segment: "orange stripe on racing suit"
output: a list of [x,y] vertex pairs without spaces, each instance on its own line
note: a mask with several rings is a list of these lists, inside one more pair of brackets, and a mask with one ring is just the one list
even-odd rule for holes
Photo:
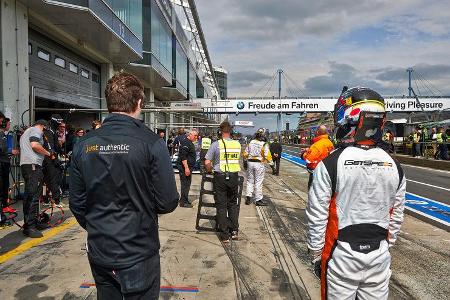
[[338,236],[338,217],[336,207],[336,192],[332,197],[330,202],[329,209],[329,213],[326,231],[325,238],[325,243],[322,254],[321,263],[321,300],[327,300],[327,282],[326,273],[327,275],[328,262],[331,258]]

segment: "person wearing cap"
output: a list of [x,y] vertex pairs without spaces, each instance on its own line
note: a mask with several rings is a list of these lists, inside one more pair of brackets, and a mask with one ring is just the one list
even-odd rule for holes
[[246,205],[250,205],[254,193],[254,203],[258,206],[268,206],[267,202],[263,200],[263,195],[262,190],[265,172],[264,162],[268,162],[271,167],[273,164],[272,157],[263,129],[259,129],[256,133],[254,138],[247,146],[243,155],[248,162],[247,175],[247,182]]
[[20,162],[21,170],[25,183],[25,190],[26,196],[23,202],[24,223],[23,230],[23,234],[32,238],[39,238],[43,236],[41,232],[37,228],[38,223],[37,216],[38,216],[39,198],[41,193],[43,180],[44,177],[42,165],[43,165],[44,157],[51,159],[55,159],[55,154],[47,150],[43,146],[44,142],[43,135],[44,130],[48,123],[44,120],[37,120],[33,126],[25,130],[20,139]]
[[[51,192],[52,196],[54,202],[57,207],[62,207],[61,199],[62,191],[60,185],[60,180],[62,176],[62,172],[61,165],[58,159],[45,158],[43,164],[44,181]],[[55,153],[56,155],[61,154],[62,150],[58,141],[58,128],[63,122],[62,117],[58,114],[53,114],[50,119],[48,125],[44,131],[44,148],[49,151]]]
[[240,202],[238,198],[239,176],[240,167],[241,145],[238,141],[231,139],[232,128],[229,122],[225,121],[220,124],[221,138],[217,141],[213,142],[205,156],[205,167],[208,172],[214,171],[214,186],[217,215],[217,225],[219,232],[219,236],[222,242],[227,243],[232,239],[237,241],[239,225],[238,219],[239,215],[239,206]]

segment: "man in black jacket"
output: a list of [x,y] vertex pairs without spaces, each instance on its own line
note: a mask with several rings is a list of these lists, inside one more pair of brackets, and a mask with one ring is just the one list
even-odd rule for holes
[[157,135],[146,127],[139,119],[144,97],[143,86],[135,76],[127,73],[119,73],[109,80],[105,90],[107,106],[110,114],[105,120],[101,128],[91,132],[81,139],[74,147],[70,173],[70,208],[79,223],[88,233],[87,245],[89,261],[97,289],[98,299],[112,300],[117,299],[158,299],[160,286],[160,268],[158,222],[158,214],[170,213],[177,207],[178,195],[172,165],[164,141]]
[[192,205],[189,201],[188,196],[192,179],[192,171],[195,166],[196,162],[196,151],[195,147],[193,143],[198,139],[198,132],[196,129],[192,129],[189,133],[184,139],[180,139],[179,154],[178,161],[177,163],[179,172],[181,189],[180,207],[192,208]]
[[274,161],[275,166],[271,166],[272,170],[272,174],[278,176],[279,174],[280,162],[282,150],[282,145],[279,143],[277,138],[275,138],[273,142],[273,143],[270,144],[269,148],[272,155],[273,163]]

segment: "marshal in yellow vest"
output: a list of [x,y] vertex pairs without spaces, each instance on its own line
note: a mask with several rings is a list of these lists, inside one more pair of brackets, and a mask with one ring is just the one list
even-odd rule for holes
[[[221,172],[237,172],[241,171],[240,166],[241,144],[237,141],[233,140],[225,140],[221,139],[223,140],[219,140],[220,158],[220,168]],[[226,147],[226,152],[225,150]]]
[[211,139],[209,138],[204,137],[203,139],[202,137],[201,144],[202,142],[201,147],[201,149],[204,150],[209,150],[209,149],[211,145]]

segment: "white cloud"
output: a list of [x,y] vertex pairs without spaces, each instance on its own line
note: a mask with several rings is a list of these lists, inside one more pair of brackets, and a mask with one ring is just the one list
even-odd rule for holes
[[[392,93],[399,85],[403,86],[401,79],[386,81],[375,78],[380,74],[371,72],[375,69],[396,70],[399,74],[409,66],[424,65],[450,65],[450,2],[439,0],[363,0],[359,1],[349,0],[334,1],[330,0],[305,1],[291,0],[276,1],[270,0],[196,0],[211,57],[214,64],[223,65],[229,72],[229,96],[252,96],[265,81],[255,79],[250,76],[246,79],[241,75],[258,73],[270,76],[279,68],[283,68],[296,82],[296,86],[308,93],[322,93],[324,97],[344,82],[358,84],[372,84],[383,93]],[[428,74],[428,80],[445,93],[450,93],[450,86],[445,74],[438,76]],[[364,36],[353,37],[353,32],[373,28],[382,32],[381,36]],[[405,71],[404,75],[404,88],[407,84]],[[344,72],[343,66],[347,66],[348,71]]]

